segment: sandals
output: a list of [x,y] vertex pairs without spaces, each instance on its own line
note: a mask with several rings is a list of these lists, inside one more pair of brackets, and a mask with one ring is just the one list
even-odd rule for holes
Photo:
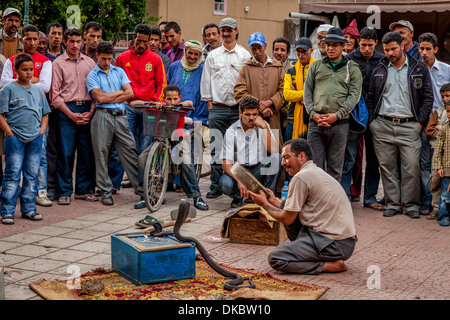
[[34,221],[38,221],[42,220],[42,216],[39,213],[35,212],[32,212],[28,213],[22,213],[22,218],[23,218]]
[[202,210],[208,210],[209,208],[209,207],[204,201],[201,197],[199,197],[194,199],[194,205],[197,209]]
[[135,225],[140,227],[142,228],[146,228],[154,225],[152,224],[156,222],[162,223],[164,222],[160,221],[159,221],[155,218],[151,216],[147,215],[144,219],[142,219],[135,223]]
[[371,204],[365,203],[364,202],[364,207],[368,207],[378,211],[384,211],[386,209],[385,205],[384,205],[380,203],[375,201],[376,202],[369,203]]
[[437,219],[438,211],[439,211],[438,209],[434,209],[430,214],[426,215],[425,219],[430,220],[435,220]]
[[74,195],[74,198],[78,200],[84,200],[90,202],[95,202],[100,200],[95,196],[90,194],[86,194],[84,195]]
[[64,197],[59,197],[58,200],[57,204],[60,205],[69,205],[71,204],[71,200],[70,197],[66,196],[62,196]]
[[2,221],[1,219],[2,224],[9,225],[15,224],[14,223],[14,219],[13,215],[6,214],[2,216]]
[[420,209],[420,213],[421,215],[425,215],[429,216],[433,210],[432,206],[431,205],[431,204],[426,203],[428,204],[423,204],[421,208]]

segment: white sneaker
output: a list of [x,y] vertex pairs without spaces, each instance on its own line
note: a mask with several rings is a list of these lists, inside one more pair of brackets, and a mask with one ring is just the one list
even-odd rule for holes
[[47,190],[40,190],[39,189],[38,194],[35,199],[35,203],[39,205],[44,207],[48,207],[52,206],[53,202],[48,199],[47,192]]

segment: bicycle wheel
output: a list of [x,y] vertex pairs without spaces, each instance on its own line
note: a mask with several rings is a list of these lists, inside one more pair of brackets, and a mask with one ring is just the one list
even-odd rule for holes
[[145,167],[144,176],[144,197],[147,208],[152,212],[157,211],[163,202],[168,183],[169,165],[169,153],[167,147],[163,141],[157,141],[152,144],[151,150],[148,155]]

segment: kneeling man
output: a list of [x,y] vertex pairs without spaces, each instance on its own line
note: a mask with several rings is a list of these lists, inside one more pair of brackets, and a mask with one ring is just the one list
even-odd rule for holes
[[354,251],[356,240],[356,233],[352,209],[347,196],[341,185],[327,173],[313,163],[311,147],[307,141],[301,138],[286,142],[283,147],[282,156],[282,165],[293,178],[290,180],[288,198],[281,203],[270,190],[268,198],[261,190],[260,194],[250,193],[255,203],[263,207],[276,219],[285,225],[288,236],[291,241],[277,246],[269,255],[269,263],[275,270],[288,273],[315,274],[322,272],[340,272],[348,270],[343,261],[348,259]]

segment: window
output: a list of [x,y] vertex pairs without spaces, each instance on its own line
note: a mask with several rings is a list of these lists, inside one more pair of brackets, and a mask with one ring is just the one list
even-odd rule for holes
[[214,0],[213,5],[213,13],[216,15],[226,15],[227,7],[227,0]]

